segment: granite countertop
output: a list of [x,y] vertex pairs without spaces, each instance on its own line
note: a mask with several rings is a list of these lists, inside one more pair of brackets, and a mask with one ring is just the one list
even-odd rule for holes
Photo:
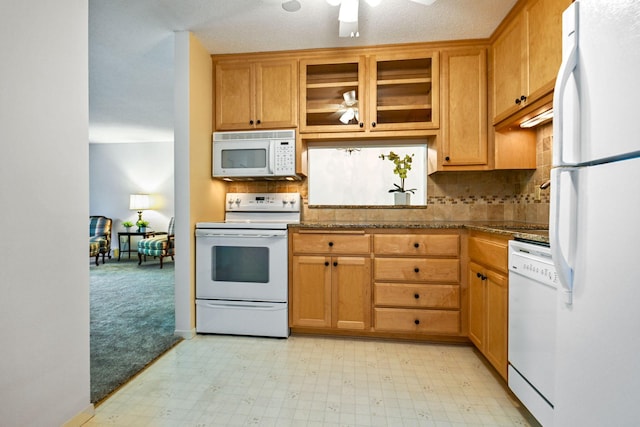
[[304,221],[299,224],[290,224],[289,228],[322,229],[344,229],[348,228],[371,229],[391,229],[395,228],[414,229],[467,229],[497,234],[505,236],[511,236],[516,239],[522,239],[544,244],[549,244],[548,229],[548,225],[544,224],[517,222],[510,221],[492,222],[460,221],[430,221],[424,222],[406,221],[375,221],[370,221],[351,222],[347,221]]

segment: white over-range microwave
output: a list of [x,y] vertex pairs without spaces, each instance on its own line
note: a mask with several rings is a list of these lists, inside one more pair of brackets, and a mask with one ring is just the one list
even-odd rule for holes
[[295,130],[270,130],[268,131],[219,132],[213,133],[213,177],[230,180],[248,178],[296,179],[295,164],[296,160],[295,149]]

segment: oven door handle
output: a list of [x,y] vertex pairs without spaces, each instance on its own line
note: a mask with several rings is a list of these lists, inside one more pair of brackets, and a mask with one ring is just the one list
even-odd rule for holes
[[230,309],[246,309],[268,311],[276,311],[284,309],[282,305],[259,305],[248,303],[239,304],[229,303],[220,304],[216,303],[210,303],[202,302],[199,304],[207,308]]
[[228,238],[269,238],[282,237],[286,237],[286,234],[198,234],[197,237],[205,237]]

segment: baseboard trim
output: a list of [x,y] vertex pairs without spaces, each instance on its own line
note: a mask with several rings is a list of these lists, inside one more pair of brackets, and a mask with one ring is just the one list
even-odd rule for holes
[[81,426],[91,419],[95,414],[95,407],[93,404],[89,404],[86,408],[72,418],[68,421],[63,424],[63,427],[77,427]]
[[184,339],[190,340],[196,336],[196,332],[194,327],[193,329],[187,330],[176,330],[174,331],[174,335],[180,337]]

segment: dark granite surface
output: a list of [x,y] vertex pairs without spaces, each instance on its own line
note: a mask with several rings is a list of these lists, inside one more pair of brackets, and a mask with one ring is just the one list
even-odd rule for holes
[[545,244],[549,244],[548,229],[548,224],[542,224],[507,221],[495,222],[453,221],[430,221],[420,222],[410,221],[406,222],[402,221],[331,221],[311,222],[304,221],[299,224],[290,224],[288,228],[323,229],[329,230],[336,229],[350,229],[354,228],[359,229],[391,229],[395,228],[402,229],[466,229],[492,233]]

